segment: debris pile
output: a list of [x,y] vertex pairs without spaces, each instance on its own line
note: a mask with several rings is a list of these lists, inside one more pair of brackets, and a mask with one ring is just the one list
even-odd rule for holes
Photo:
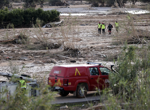
[[18,35],[12,38],[13,39],[1,40],[0,43],[5,44],[11,43],[14,44],[23,44],[27,41],[28,37],[25,35]]

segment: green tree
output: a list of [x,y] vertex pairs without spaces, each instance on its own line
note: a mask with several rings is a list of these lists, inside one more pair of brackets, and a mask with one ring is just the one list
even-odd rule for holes
[[134,5],[138,0],[131,0]]
[[107,1],[108,0],[85,0],[88,1],[93,5],[91,6],[97,6],[95,7],[99,6],[99,2],[101,5],[102,6],[104,6]]
[[105,6],[106,3],[108,5],[106,6],[110,6],[114,5],[115,2],[119,4],[118,5],[119,7],[123,7],[124,5],[128,0],[85,0],[88,1],[93,5],[91,6],[99,6],[100,3],[102,5],[100,6]]
[[39,0],[40,4],[40,7],[43,8],[44,0]]
[[128,0],[116,0],[119,6],[119,7],[123,7],[124,5]]
[[43,23],[45,24],[51,22],[55,21],[59,21],[59,17],[60,13],[59,12],[55,10],[47,11],[43,11],[42,9],[38,9],[36,10],[33,8],[29,8],[24,10],[22,9],[16,9],[9,11],[7,8],[3,10],[0,10],[0,27],[5,27],[9,24],[13,24],[16,27],[31,27],[36,24],[36,20],[38,19],[39,20]]
[[49,0],[49,5],[55,6],[56,4],[57,3],[62,1],[60,0]]
[[150,2],[150,0],[139,0],[142,2]]
[[9,0],[0,0],[0,8],[1,10],[4,6],[8,7],[9,5]]
[[111,6],[114,5],[115,1],[116,0],[107,0],[107,6]]
[[25,4],[24,7],[27,8],[32,7],[36,7],[35,3],[38,3],[40,1],[38,0],[25,0]]
[[110,6],[115,5],[113,4],[117,3],[119,7],[123,7],[124,5],[128,0],[107,0],[107,5]]

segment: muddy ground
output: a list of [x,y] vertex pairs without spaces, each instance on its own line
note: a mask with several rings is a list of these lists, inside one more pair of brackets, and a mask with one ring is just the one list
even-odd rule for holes
[[[110,66],[113,62],[114,59],[117,60],[117,58],[120,54],[126,40],[129,41],[129,44],[139,46],[148,45],[149,41],[150,19],[149,14],[137,15],[133,15],[131,23],[130,24],[127,18],[127,14],[115,13],[117,12],[106,15],[98,15],[76,16],[60,16],[60,18],[64,20],[64,23],[60,26],[49,28],[35,27],[37,28],[16,28],[0,29],[0,72],[8,72],[20,74],[27,74],[31,76],[41,80],[46,81],[51,69],[54,65],[71,64],[75,63],[80,64],[85,63],[89,61],[94,62],[99,62],[105,65]],[[97,27],[98,22],[105,22],[106,28],[110,22],[114,27],[110,36],[107,29],[105,34],[98,34]],[[114,24],[116,20],[119,22],[120,27],[118,33],[116,32]],[[14,42],[10,41],[18,36],[24,36],[28,39],[20,39]],[[148,39],[145,40],[143,39],[146,35]],[[0,76],[0,80],[4,80],[4,78]],[[129,35],[129,30],[133,31]]]

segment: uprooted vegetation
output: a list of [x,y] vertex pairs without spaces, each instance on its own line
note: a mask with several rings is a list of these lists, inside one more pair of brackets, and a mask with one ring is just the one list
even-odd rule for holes
[[[118,41],[114,41],[114,44],[124,44],[126,42],[128,44],[148,44],[150,40],[150,32],[147,30],[135,29],[137,30],[133,30],[136,32],[128,31],[120,35],[119,34],[117,38],[116,36],[116,40]],[[120,36],[122,37],[119,37]]]
[[[74,58],[81,58],[87,60],[97,60],[112,61],[117,58],[120,53],[120,44],[124,44],[125,42],[128,44],[148,44],[150,37],[149,31],[136,28],[132,28],[135,26],[131,26],[128,29],[126,24],[124,27],[120,27],[120,31],[121,32],[117,33],[113,30],[112,32],[114,37],[109,37],[106,32],[105,38],[102,34],[101,36],[97,35],[97,32],[95,27],[91,27],[89,26],[98,25],[96,24],[97,22],[93,19],[92,25],[91,22],[81,22],[79,18],[77,18],[69,16],[69,17],[64,19],[64,21],[63,25],[59,27],[47,28],[41,28],[40,25],[35,25],[39,27],[36,27],[32,28],[23,30],[18,32],[19,34],[18,35],[28,36],[27,42],[23,43],[17,44],[18,49],[19,48],[24,52],[14,51],[19,54],[21,60],[23,58],[20,56],[24,56],[29,58],[27,59],[36,59],[38,58],[40,60],[46,58],[53,58],[57,60],[62,60]],[[16,55],[10,55],[14,58],[8,57],[9,55],[3,55],[4,53],[3,51],[1,57],[7,60],[6,56],[7,57],[10,59],[20,59],[18,58],[14,56]],[[90,23],[90,25],[86,25],[89,27],[79,25],[82,23]],[[10,39],[10,37],[4,37],[4,40]],[[87,17],[86,19],[90,19],[90,21],[91,21],[91,17]],[[11,42],[7,43],[9,45],[14,42]],[[120,22],[121,26],[122,25],[124,24]],[[8,36],[12,35],[13,34],[8,34]],[[124,15],[118,15],[121,16],[126,16]],[[13,46],[16,45],[15,43]],[[38,57],[41,56],[41,58]],[[102,17],[105,18],[107,17]],[[112,41],[113,43],[110,42]]]
[[21,34],[19,35],[17,35],[11,38],[9,38],[5,40],[1,40],[0,43],[5,44],[10,44],[8,43],[17,44],[23,44],[27,43],[28,39],[28,36]]

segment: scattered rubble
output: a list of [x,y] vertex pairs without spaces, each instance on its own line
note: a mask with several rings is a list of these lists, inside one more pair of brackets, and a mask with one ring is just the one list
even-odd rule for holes
[[32,62],[35,64],[39,64],[43,65],[45,64],[41,61],[36,61]]
[[23,44],[27,41],[28,37],[25,35],[18,35],[14,37],[15,38],[5,40],[1,40],[0,43],[5,44],[11,43],[14,44]]
[[64,20],[62,20],[58,22],[53,22],[45,24],[43,27],[44,28],[49,28],[53,27],[60,26],[63,24]]
[[56,64],[58,62],[54,59],[48,59],[41,61],[44,63],[52,63]]

